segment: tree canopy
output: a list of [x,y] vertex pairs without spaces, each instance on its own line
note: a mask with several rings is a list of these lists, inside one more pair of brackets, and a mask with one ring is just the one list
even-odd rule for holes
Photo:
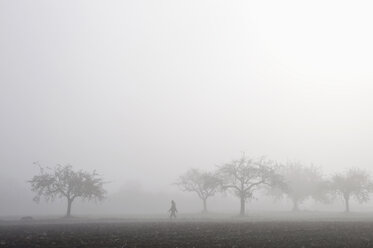
[[210,172],[202,172],[196,169],[191,169],[184,174],[180,176],[176,184],[181,190],[189,192],[195,192],[198,196],[203,202],[203,212],[207,212],[207,199],[210,197],[215,195],[221,185],[222,180],[214,173]]
[[228,190],[240,199],[240,216],[245,215],[245,204],[247,200],[253,198],[254,192],[262,186],[266,185],[271,187],[280,183],[281,179],[279,175],[275,172],[274,168],[275,162],[264,158],[256,159],[243,156],[240,159],[231,161],[231,162],[219,167],[219,173],[223,181],[223,189]]
[[341,174],[335,174],[332,179],[332,187],[337,195],[341,195],[345,202],[345,211],[348,212],[350,211],[350,207],[349,203],[351,198],[355,198],[358,202],[362,203],[366,202],[370,199],[369,194],[372,190],[372,181],[368,172],[364,170],[355,168],[352,168]]
[[71,165],[58,165],[53,168],[44,168],[40,166],[40,173],[32,178],[29,182],[31,185],[31,190],[36,193],[34,200],[39,203],[41,197],[44,197],[48,201],[53,201],[57,198],[67,198],[67,209],[66,216],[71,216],[71,206],[74,200],[78,198],[89,200],[95,199],[96,200],[102,200],[104,197],[106,192],[103,187],[104,182],[102,178],[94,171],[91,173],[82,170],[74,171]]
[[277,187],[272,190],[271,194],[277,196],[275,197],[280,197],[284,196],[290,199],[293,203],[293,211],[299,211],[299,205],[307,199],[312,198],[317,201],[326,202],[328,201],[328,192],[327,181],[323,177],[321,171],[317,167],[313,166],[305,166],[298,162],[292,162],[288,161],[285,165],[278,166],[278,172],[281,176],[283,180],[284,184],[282,187]]

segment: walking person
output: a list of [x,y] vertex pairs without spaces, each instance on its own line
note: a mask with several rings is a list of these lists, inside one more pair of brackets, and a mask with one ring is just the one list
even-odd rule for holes
[[172,199],[171,204],[171,206],[169,210],[170,214],[170,219],[175,218],[176,218],[176,213],[177,211],[176,204]]

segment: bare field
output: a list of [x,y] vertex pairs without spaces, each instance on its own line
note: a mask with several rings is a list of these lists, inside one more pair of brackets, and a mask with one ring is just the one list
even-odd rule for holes
[[0,247],[88,247],[92,248],[101,247],[123,248],[128,247],[298,247],[373,247],[373,221],[351,220],[333,221],[332,219],[324,221],[316,220],[269,221],[223,220],[219,219],[211,220],[194,220],[180,219],[176,221],[169,221],[165,219],[155,220],[136,220],[76,221],[34,221],[27,223],[23,223],[15,221],[3,222],[0,226]]

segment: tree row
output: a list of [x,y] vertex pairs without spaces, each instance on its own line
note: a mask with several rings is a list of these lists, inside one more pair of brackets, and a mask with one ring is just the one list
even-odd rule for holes
[[305,166],[298,162],[288,162],[284,164],[280,164],[275,161],[264,158],[260,158],[256,159],[243,156],[239,159],[230,162],[217,167],[215,171],[205,172],[195,169],[191,169],[184,174],[180,176],[175,184],[183,191],[192,192],[196,193],[203,203],[203,212],[207,212],[207,200],[219,192],[228,192],[240,199],[240,216],[245,215],[245,206],[247,201],[253,198],[257,191],[263,191],[268,195],[277,199],[286,197],[291,200],[293,204],[292,211],[298,211],[301,204],[308,199],[312,199],[319,202],[326,203],[332,203],[336,198],[340,197],[344,200],[346,213],[350,211],[350,201],[353,199],[361,203],[367,202],[373,189],[373,184],[368,172],[364,170],[356,168],[352,168],[342,173],[337,173],[329,178],[325,178],[319,168],[314,166]]

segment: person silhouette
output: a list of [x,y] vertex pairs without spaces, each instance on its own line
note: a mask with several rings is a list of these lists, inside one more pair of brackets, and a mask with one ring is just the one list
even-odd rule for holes
[[169,210],[170,214],[170,218],[173,219],[171,218],[176,218],[176,213],[177,211],[176,204],[172,199],[171,204],[171,206]]

